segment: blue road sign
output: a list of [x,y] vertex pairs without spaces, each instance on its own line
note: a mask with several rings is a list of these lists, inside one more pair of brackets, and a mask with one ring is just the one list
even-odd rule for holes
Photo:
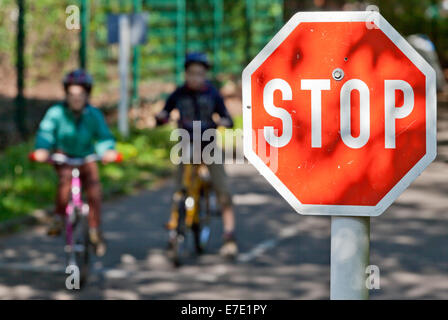
[[140,44],[144,44],[147,40],[147,32],[148,26],[149,16],[147,12],[143,13],[129,14],[109,14],[107,18],[108,36],[108,43],[111,44],[119,43],[119,20],[121,16],[128,18],[131,31],[131,45],[134,46]]

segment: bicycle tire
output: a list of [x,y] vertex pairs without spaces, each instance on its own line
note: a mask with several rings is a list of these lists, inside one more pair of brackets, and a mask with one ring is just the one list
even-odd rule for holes
[[196,223],[192,225],[191,230],[193,234],[195,250],[198,255],[202,254],[204,252],[204,248],[202,243],[201,240],[201,225],[198,223]]
[[211,219],[212,217],[211,198],[213,194],[213,191],[210,184],[204,184],[201,193],[201,198],[202,198],[200,203],[204,205],[200,209],[199,216],[199,228],[197,237],[200,245],[203,252],[207,249],[210,242],[211,234]]
[[72,230],[72,242],[73,244],[70,248],[70,250],[67,254],[67,265],[74,265],[78,268],[79,272],[79,283],[81,288],[87,283],[89,275],[90,267],[90,258],[89,254],[90,246],[90,241],[88,231],[88,225],[87,216],[81,215],[80,211],[76,209],[73,213],[77,217],[73,219]]
[[185,246],[186,242],[185,240],[186,224],[185,226],[186,209],[185,204],[186,196],[184,193],[183,195],[178,203],[178,222],[174,237],[170,240],[172,241],[171,246],[172,254],[171,252],[172,257],[171,258],[175,267],[180,267],[183,263],[183,258],[185,250]]
[[84,249],[81,251],[76,251],[76,263],[79,269],[80,273],[80,283],[81,287],[87,283],[89,275],[90,267],[90,242],[88,230],[88,222],[86,216],[81,216],[81,223],[77,226],[81,228],[79,236],[76,240],[76,244]]
[[174,250],[174,257],[173,262],[175,266],[176,267],[180,267],[183,263],[184,262],[183,259],[185,248],[185,237],[182,235],[177,233],[176,238]]

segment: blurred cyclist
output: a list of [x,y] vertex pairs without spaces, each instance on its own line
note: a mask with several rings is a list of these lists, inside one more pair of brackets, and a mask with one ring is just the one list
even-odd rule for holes
[[[48,160],[51,152],[60,152],[74,158],[83,158],[91,154],[96,153],[102,157],[104,163],[115,161],[117,157],[114,138],[110,132],[101,111],[90,105],[88,101],[93,85],[92,77],[86,72],[82,70],[75,70],[64,77],[63,84],[66,96],[64,102],[54,105],[48,109],[39,126],[37,134],[33,156],[36,161],[43,162]],[[106,247],[100,228],[101,204],[101,189],[97,162],[89,162],[80,167],[80,175],[87,194],[89,209],[89,236],[98,256],[105,255]],[[55,215],[52,223],[48,231],[48,235],[57,235],[61,233],[63,227],[65,211],[69,199],[71,184],[71,166],[65,165],[54,165],[58,176],[58,189],[56,198]]]
[[[193,139],[193,121],[200,121],[201,133],[208,129],[216,129],[218,125],[229,128],[233,127],[233,121],[226,108],[223,99],[218,91],[207,79],[207,71],[211,67],[205,54],[196,52],[187,55],[185,62],[185,83],[174,91],[168,98],[164,108],[156,117],[158,125],[168,122],[170,113],[174,109],[178,109],[180,116],[178,126],[189,131],[191,143]],[[227,178],[223,163],[214,163],[207,165],[211,178],[213,187],[217,193],[218,201],[222,210],[223,225],[224,229],[223,242],[220,253],[226,256],[235,256],[238,251],[234,233],[235,221],[231,196],[228,189],[227,182]],[[181,163],[176,176],[176,187],[178,191],[182,188],[182,171],[183,167]],[[213,114],[217,114],[221,117],[219,123],[215,123],[213,119]]]

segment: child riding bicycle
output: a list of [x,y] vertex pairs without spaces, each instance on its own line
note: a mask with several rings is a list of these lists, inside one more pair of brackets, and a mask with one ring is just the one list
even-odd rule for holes
[[[180,128],[187,130],[190,135],[191,143],[193,139],[193,121],[200,121],[201,134],[208,129],[216,129],[219,124],[229,128],[233,127],[233,121],[226,108],[223,99],[218,91],[212,84],[207,81],[207,71],[211,67],[205,54],[201,53],[191,53],[186,56],[185,65],[185,83],[174,91],[168,98],[164,108],[156,117],[158,125],[168,122],[171,111],[175,109],[179,110],[180,118],[178,124]],[[235,225],[235,220],[231,196],[227,184],[227,178],[223,163],[213,163],[207,165],[210,174],[212,185],[216,192],[222,212],[223,224],[224,229],[223,242],[220,253],[226,256],[235,256],[238,251],[234,233]],[[176,191],[182,189],[182,173],[183,167],[180,163],[176,177]],[[219,115],[220,119],[219,123],[215,123],[213,117],[215,113]]]
[[[66,96],[64,102],[56,104],[49,108],[41,122],[36,136],[35,149],[33,156],[34,160],[40,162],[48,161],[52,152],[58,152],[74,158],[84,158],[95,153],[99,155],[104,163],[116,161],[118,155],[115,149],[115,140],[108,128],[101,111],[89,104],[88,100],[92,89],[93,83],[92,77],[86,72],[82,70],[75,70],[64,77],[63,84]],[[101,221],[101,190],[97,162],[87,162],[80,167],[80,178],[87,192],[87,198],[90,211],[88,218],[90,242],[94,245],[96,255],[101,256],[105,254],[106,246],[100,227]],[[48,231],[48,235],[59,235],[63,227],[65,210],[69,201],[72,173],[72,168],[66,164],[55,164],[55,168],[58,178],[58,188],[56,197],[55,214],[53,221]]]

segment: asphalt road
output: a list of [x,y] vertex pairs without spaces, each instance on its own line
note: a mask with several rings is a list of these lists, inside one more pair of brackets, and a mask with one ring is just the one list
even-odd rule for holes
[[[131,196],[118,198],[105,204],[103,217],[105,234],[110,249],[104,258],[94,261],[92,275],[88,286],[81,290],[68,291],[65,286],[63,239],[45,237],[45,228],[40,226],[9,236],[0,237],[0,299],[300,299],[329,299],[330,249],[330,217],[302,216],[293,212],[287,204],[251,165],[227,165],[237,216],[237,234],[241,253],[235,262],[226,261],[218,255],[221,233],[221,221],[217,218],[213,223],[213,236],[209,252],[199,258],[192,256],[182,268],[174,269],[164,255],[167,235],[162,226],[167,218],[173,185],[169,181],[154,189]],[[448,112],[439,113],[438,158],[398,199],[382,216],[371,219],[371,263],[380,268],[380,289],[370,291],[371,299],[448,299]]]

